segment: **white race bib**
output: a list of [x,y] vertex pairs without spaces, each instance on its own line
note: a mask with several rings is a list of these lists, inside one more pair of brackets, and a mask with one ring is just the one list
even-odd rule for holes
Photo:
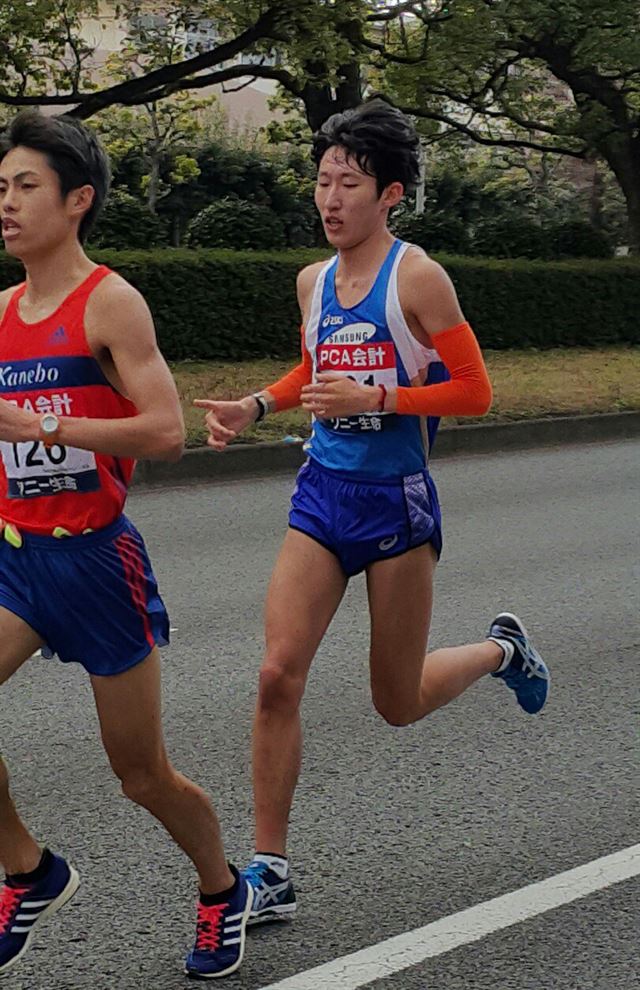
[[0,440],[0,451],[7,479],[7,494],[9,498],[27,498],[57,494],[61,492],[85,492],[99,490],[100,484],[94,452],[57,444],[46,446],[40,441],[33,441],[14,443]]

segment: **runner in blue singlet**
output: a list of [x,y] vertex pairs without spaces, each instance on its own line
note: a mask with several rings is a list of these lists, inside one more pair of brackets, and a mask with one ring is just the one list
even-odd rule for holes
[[254,396],[234,402],[203,400],[212,448],[220,450],[247,426],[269,413],[300,404],[314,416],[307,461],[298,475],[284,544],[273,573],[266,605],[266,653],[261,672],[253,743],[257,854],[245,873],[255,891],[252,921],[291,915],[297,907],[286,854],[288,820],[301,760],[300,706],[310,665],[352,575],[365,570],[371,620],[370,669],[373,704],[392,725],[407,725],[446,705],[482,676],[490,673],[506,682],[525,711],[535,714],[546,702],[550,675],[518,617],[506,611],[490,622],[486,638],[474,644],[427,652],[435,569],[442,545],[439,504],[428,468],[429,450],[440,415],[485,414],[491,402],[491,389],[478,344],[461,311],[453,286],[443,269],[420,249],[396,240],[387,227],[388,214],[418,177],[418,140],[409,119],[379,100],[330,118],[314,138],[314,158],[319,169],[315,197],[328,241],[337,249],[335,258],[306,267],[298,277],[298,296],[303,319],[302,362],[283,379]]

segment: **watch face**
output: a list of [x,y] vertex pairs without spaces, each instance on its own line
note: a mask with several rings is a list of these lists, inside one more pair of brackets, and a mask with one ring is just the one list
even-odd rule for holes
[[43,432],[50,434],[55,433],[58,428],[59,424],[58,418],[53,413],[49,413],[42,416],[41,425]]

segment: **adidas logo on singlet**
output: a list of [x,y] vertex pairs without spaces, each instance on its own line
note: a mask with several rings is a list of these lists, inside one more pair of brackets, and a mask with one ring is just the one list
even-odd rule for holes
[[48,339],[48,343],[52,345],[59,345],[67,343],[68,340],[66,331],[64,326],[60,325],[50,336]]

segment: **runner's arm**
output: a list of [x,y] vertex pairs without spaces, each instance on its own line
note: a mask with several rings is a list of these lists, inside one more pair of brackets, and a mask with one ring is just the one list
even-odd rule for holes
[[184,443],[184,422],[175,384],[167,365],[158,348],[151,314],[141,294],[118,276],[110,276],[94,290],[89,301],[85,318],[88,341],[98,360],[103,358],[114,371],[118,389],[132,401],[138,410],[135,416],[114,419],[62,417],[56,442],[118,457],[146,458],[171,461],[180,459]]
[[441,266],[421,254],[406,260],[410,263],[401,287],[401,303],[406,314],[414,318],[431,342],[451,376],[448,382],[415,387],[400,387],[388,390],[384,408],[401,414],[446,416],[483,415],[490,409],[492,398],[492,388],[477,339],[461,311],[453,285]]

